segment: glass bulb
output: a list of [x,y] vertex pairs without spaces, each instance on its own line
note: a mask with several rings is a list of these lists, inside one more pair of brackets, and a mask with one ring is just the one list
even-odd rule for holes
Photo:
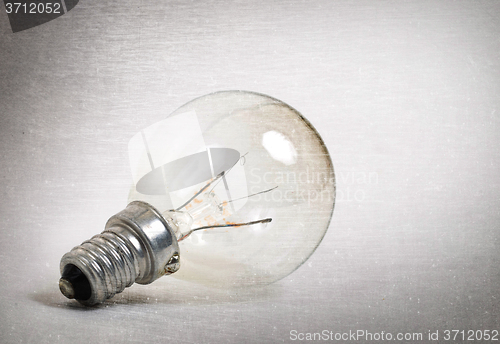
[[[154,278],[136,277],[137,283],[147,283],[164,274],[175,272],[174,277],[219,287],[226,287],[268,284],[287,276],[305,262],[319,244],[328,228],[334,206],[335,192],[335,180],[332,163],[326,147],[314,127],[294,109],[279,100],[257,93],[238,91],[225,91],[202,96],[182,106],[165,119],[137,133],[129,142],[129,158],[134,182],[130,191],[128,212],[114,216],[135,223],[139,213],[148,220],[136,226],[142,228],[165,227],[172,239],[163,239],[173,248],[162,259],[169,259],[167,264]],[[67,272],[75,266],[81,270],[83,275],[88,276],[87,265],[75,260],[73,253],[71,261],[63,257],[61,264],[62,279],[61,291],[68,297],[75,296]],[[118,233],[123,226],[110,219],[107,232]],[[143,235],[140,228],[138,234],[130,235],[121,233],[121,237],[147,237],[154,241],[156,233]],[[137,263],[128,262],[129,270],[141,270]],[[116,256],[124,253],[116,249]],[[101,265],[106,265],[105,259],[101,259]]]
[[[235,285],[269,283],[288,275],[304,262],[316,248],[327,230],[333,209],[335,189],[333,168],[326,147],[312,125],[290,106],[271,97],[249,92],[230,91],[210,94],[196,99],[179,108],[167,118],[141,131],[130,141],[129,148],[132,171],[136,184],[131,189],[129,201],[140,200],[148,202],[173,219],[182,217],[179,227],[183,236],[192,229],[214,225],[236,224],[268,219],[273,221],[238,227],[215,227],[193,232],[180,243],[182,268],[173,276],[214,285]],[[189,214],[190,219],[175,215],[170,209]],[[211,181],[209,186],[195,198],[187,202]]]

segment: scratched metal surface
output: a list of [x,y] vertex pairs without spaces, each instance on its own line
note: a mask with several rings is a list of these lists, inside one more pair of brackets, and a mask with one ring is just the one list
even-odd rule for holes
[[[88,1],[52,22],[15,34],[11,33],[3,6],[0,15],[0,261],[0,342],[5,343],[102,342],[203,343],[291,341],[290,331],[305,332],[331,331],[414,332],[500,329],[499,291],[500,145],[500,4],[495,1],[359,1],[252,1],[163,2],[150,6],[147,1]],[[107,218],[124,207],[131,181],[126,143],[138,130],[156,122],[195,96],[226,89],[243,89],[269,94],[295,107],[319,130],[331,154],[337,176],[337,202],[331,226],[321,245],[306,264],[285,279],[260,291],[224,292],[166,277],[149,286],[134,286],[101,307],[89,310],[63,298],[57,289],[59,259],[68,249],[102,230]]]

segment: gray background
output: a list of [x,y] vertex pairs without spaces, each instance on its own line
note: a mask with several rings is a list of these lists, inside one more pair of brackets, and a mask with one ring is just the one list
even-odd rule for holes
[[[2,3],[0,17],[0,267],[0,341],[44,343],[125,341],[161,343],[289,342],[291,329],[300,332],[365,330],[373,332],[429,332],[449,330],[500,330],[499,260],[500,181],[498,177],[500,112],[500,2],[494,1],[232,1],[164,2],[87,0],[52,22],[13,35]],[[165,118],[171,112],[194,97],[225,89],[243,89],[269,94],[295,107],[319,130],[331,154],[338,181],[337,203],[329,232],[308,262],[284,280],[261,290],[225,292],[166,277],[149,286],[134,286],[101,307],[86,309],[64,298],[57,289],[59,258],[70,248],[102,230],[107,218],[124,207],[131,182],[126,143],[138,130]]]

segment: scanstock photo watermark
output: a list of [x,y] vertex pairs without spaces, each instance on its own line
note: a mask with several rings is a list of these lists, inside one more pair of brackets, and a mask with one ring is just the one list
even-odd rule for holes
[[349,202],[355,202],[359,203],[364,202],[377,202],[377,200],[373,197],[372,188],[379,184],[379,176],[377,172],[373,171],[365,171],[354,169],[348,169],[346,170],[336,171],[337,186],[336,197],[336,203]]
[[[316,171],[311,168],[307,168],[303,171],[299,172],[283,172],[263,171],[259,168],[250,170],[249,179],[249,194],[257,194],[257,198],[262,198],[267,201],[290,203],[288,202],[308,202],[325,201],[335,198],[337,203],[344,202],[362,202],[375,201],[370,195],[370,191],[373,186],[378,184],[379,178],[377,172],[345,171],[336,171],[336,178],[324,171]],[[269,185],[278,186],[270,192],[258,195],[260,190],[260,184],[263,182]],[[308,188],[307,185],[325,185],[330,183],[337,186],[334,196],[330,188],[325,187],[319,190],[315,187]],[[294,188],[289,188],[290,184]]]
[[405,333],[393,333],[384,331],[376,332],[372,332],[365,330],[350,330],[346,332],[337,332],[329,330],[323,330],[320,332],[299,332],[295,330],[290,330],[290,340],[295,341],[295,340],[304,341],[343,341],[341,342],[350,341],[389,341],[393,340],[420,341],[424,339],[424,333],[413,333],[409,332]]
[[[310,204],[314,202],[331,200],[335,198],[334,189],[326,186],[336,185],[334,175],[330,175],[328,171],[315,171],[309,167],[304,171],[297,172],[293,171],[264,171],[259,168],[251,168],[248,179],[249,187],[249,194],[255,195],[255,200],[260,200],[271,201],[275,203],[285,203],[306,202]],[[269,193],[261,193],[261,184],[263,183],[276,186]]]
[[295,330],[291,330],[289,334],[289,339],[293,341],[333,341],[346,342],[350,341],[375,342],[402,341],[414,342],[421,341],[430,342],[439,341],[444,342],[469,341],[482,342],[496,342],[500,341],[499,330],[429,330],[425,332],[407,332],[369,331],[361,330],[351,330],[343,332],[337,332],[329,330],[323,330],[319,332],[302,332]]

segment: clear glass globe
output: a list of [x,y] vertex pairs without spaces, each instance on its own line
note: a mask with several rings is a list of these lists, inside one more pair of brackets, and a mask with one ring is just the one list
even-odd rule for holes
[[238,91],[225,91],[205,95],[182,106],[165,119],[137,133],[129,142],[129,153],[134,183],[130,191],[129,201],[142,200],[156,207],[175,229],[180,249],[180,269],[172,276],[209,285],[222,287],[267,284],[285,277],[306,261],[319,244],[328,228],[334,207],[335,191],[335,177],[329,153],[314,127],[296,110],[277,99],[257,93]]

